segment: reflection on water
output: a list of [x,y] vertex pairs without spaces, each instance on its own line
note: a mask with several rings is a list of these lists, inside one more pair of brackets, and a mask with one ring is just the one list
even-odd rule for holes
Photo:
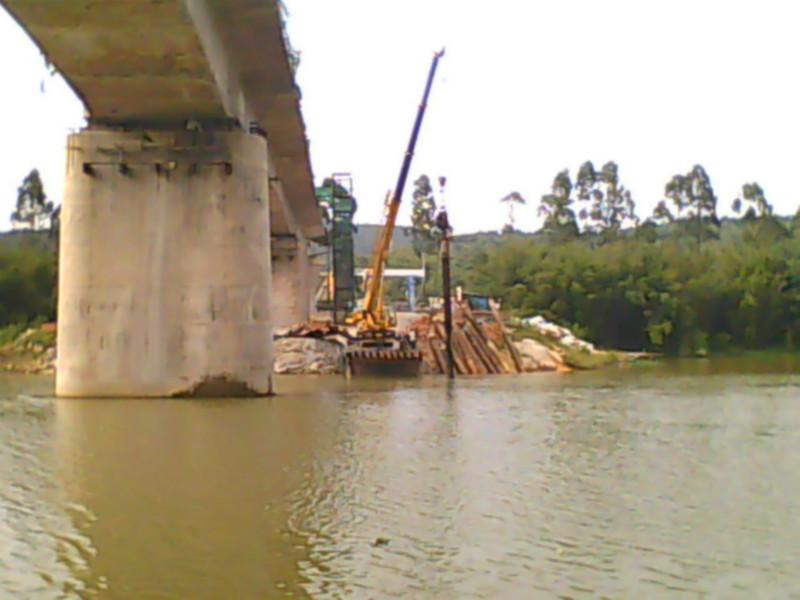
[[331,379],[280,380],[281,398],[251,401],[56,401],[43,396],[51,386],[45,379],[0,378],[0,596],[130,598],[309,598],[792,597],[800,583],[800,528],[793,517],[800,508],[800,380],[793,362],[732,359],[651,365],[567,377],[545,376],[447,382],[429,379],[409,384]]

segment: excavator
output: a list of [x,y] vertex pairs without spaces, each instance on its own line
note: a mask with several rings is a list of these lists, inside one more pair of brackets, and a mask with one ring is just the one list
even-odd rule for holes
[[357,334],[347,350],[347,372],[349,376],[375,375],[414,376],[419,374],[422,356],[416,345],[416,340],[407,335],[398,333],[396,323],[385,307],[384,292],[384,274],[398,214],[439,63],[444,54],[444,49],[434,55],[424,92],[394,191],[389,193],[386,200],[386,222],[379,237],[371,262],[370,275],[366,283],[366,292],[362,308],[351,315],[347,322],[356,328]]

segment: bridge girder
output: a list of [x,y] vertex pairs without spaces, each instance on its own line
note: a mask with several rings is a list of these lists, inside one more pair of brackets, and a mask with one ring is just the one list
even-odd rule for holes
[[272,232],[278,236],[300,232],[307,239],[323,235],[321,215],[316,202],[304,123],[300,108],[300,94],[295,84],[284,36],[281,11],[277,0],[116,0],[110,3],[85,0],[0,0],[76,92],[86,107],[90,125],[123,128],[203,126],[236,123],[246,130],[264,131],[268,141],[271,178],[279,182],[284,201],[272,209]]

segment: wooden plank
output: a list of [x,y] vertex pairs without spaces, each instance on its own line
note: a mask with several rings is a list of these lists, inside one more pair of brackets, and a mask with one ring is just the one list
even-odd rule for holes
[[516,369],[512,359],[510,353],[498,347],[494,342],[490,340],[488,345],[498,358],[503,368],[503,374],[516,374]]
[[454,352],[462,362],[469,375],[477,375],[484,374],[482,367],[479,360],[472,351],[464,336],[463,332],[460,327],[453,331]]
[[486,338],[480,330],[479,325],[477,328],[472,322],[468,322],[467,326],[465,330],[469,335],[476,350],[486,364],[490,373],[501,374],[503,370],[502,365],[499,359],[492,351],[489,346]]
[[522,357],[511,336],[505,333],[504,334],[504,340],[507,348],[514,363],[516,370],[518,374],[524,373],[524,367]]
[[471,346],[462,328],[454,328],[453,335],[454,346],[460,359],[461,357],[468,368],[468,373],[474,375],[483,375],[489,372],[479,357]]
[[502,368],[498,358],[493,356],[492,356],[488,346],[488,339],[480,325],[475,318],[468,304],[464,302],[463,311],[467,322],[473,329],[481,345],[481,349],[490,361],[494,369],[499,373],[501,372]]
[[445,350],[439,347],[440,345],[439,340],[429,339],[429,345],[435,361],[436,369],[434,374],[444,374],[446,371],[447,360]]
[[426,363],[432,374],[439,374],[444,373],[442,363],[441,365],[434,346],[435,340],[429,336],[426,339],[427,351],[425,355],[426,359]]
[[465,319],[475,323],[476,321],[474,314],[469,304],[466,301],[461,304],[461,308]]
[[499,375],[500,374],[505,374],[506,372],[501,358],[495,346],[491,340],[484,336],[484,341],[485,349],[493,364]]
[[503,332],[503,339],[507,349],[513,361],[517,373],[523,373],[524,371],[523,362],[520,354],[513,342],[513,340],[506,330],[499,306],[496,302],[490,300],[490,306],[495,320],[501,328]]
[[468,324],[462,330],[464,335],[468,341],[472,350],[477,357],[481,364],[485,369],[487,373],[494,373],[492,362],[486,354],[481,346],[480,340],[471,329]]

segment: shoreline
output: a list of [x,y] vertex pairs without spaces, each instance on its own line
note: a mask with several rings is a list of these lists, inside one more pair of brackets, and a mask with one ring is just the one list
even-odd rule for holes
[[[665,357],[653,353],[606,350],[597,349],[582,340],[578,346],[569,346],[557,339],[542,335],[529,336],[530,329],[514,332],[514,342],[526,361],[525,373],[568,373],[574,371],[591,371],[646,360],[658,360]],[[275,375],[343,375],[343,346],[329,340],[287,337],[275,340]],[[56,345],[56,325],[46,324],[35,328],[27,328],[14,339],[0,346],[0,372],[33,375],[55,373]]]

